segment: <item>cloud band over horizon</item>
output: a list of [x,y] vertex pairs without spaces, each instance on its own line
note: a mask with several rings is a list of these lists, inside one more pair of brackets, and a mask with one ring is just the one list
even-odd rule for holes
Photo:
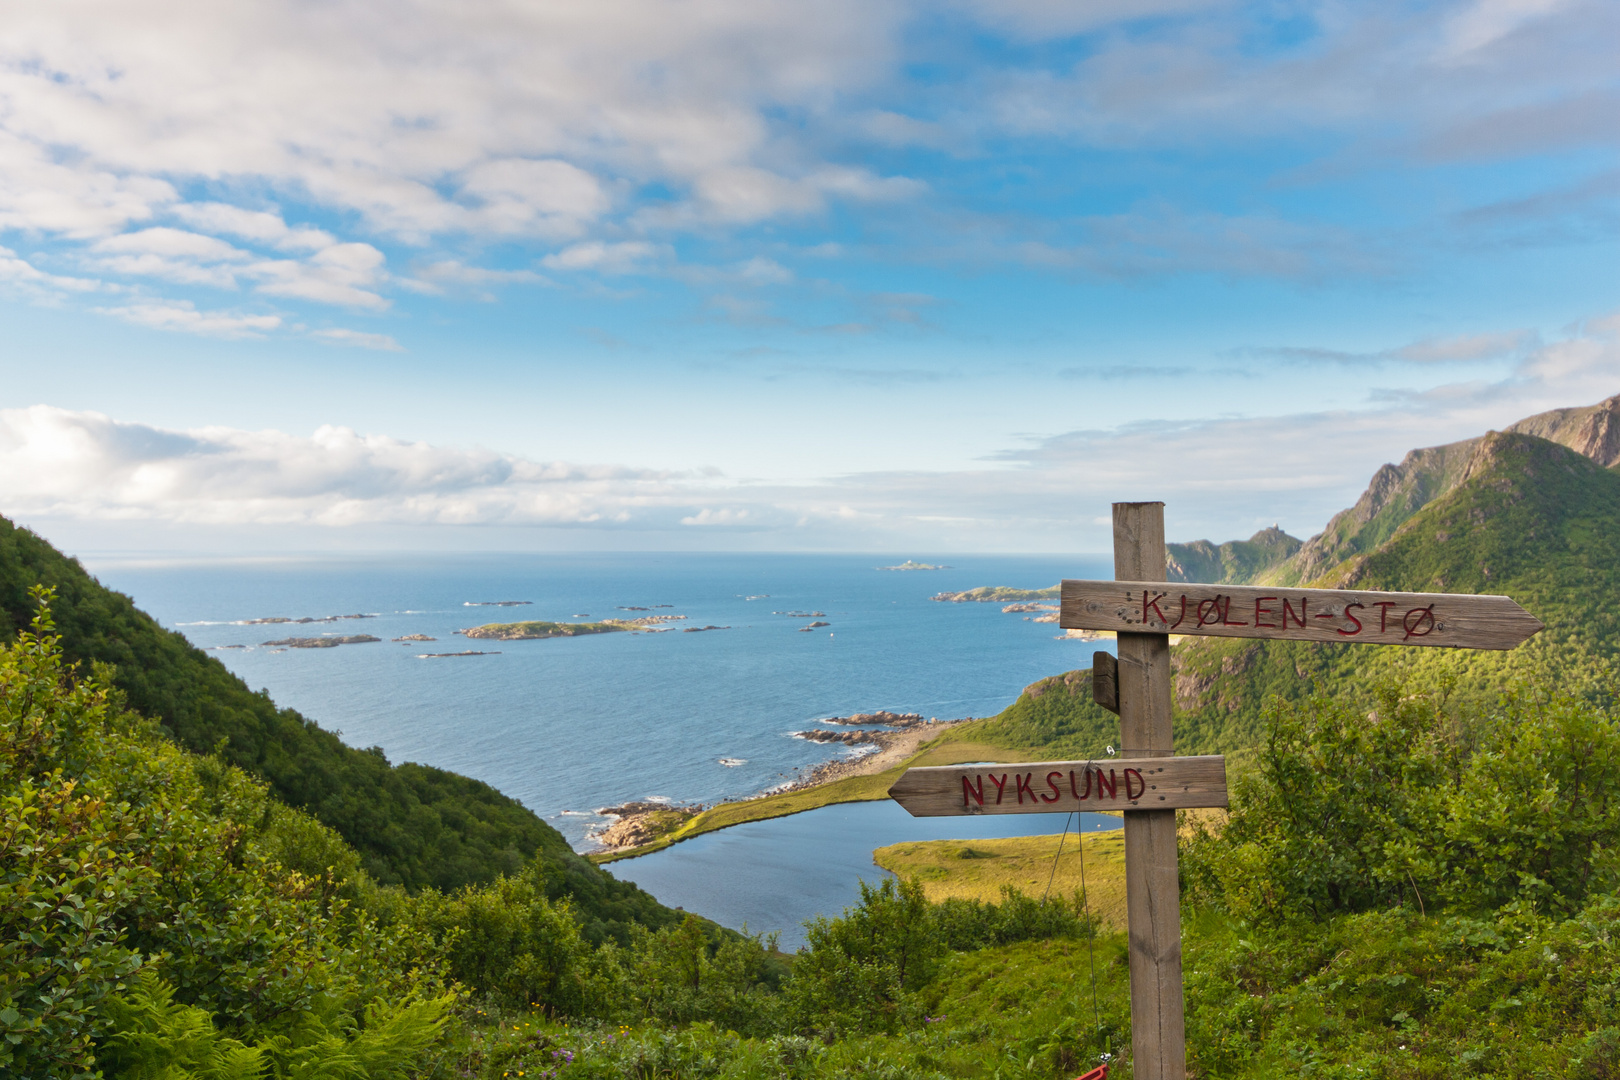
[[[1241,538],[1273,521],[1307,536],[1355,499],[1377,465],[1418,447],[1470,437],[1549,408],[1584,405],[1620,389],[1620,318],[1592,319],[1582,333],[1531,350],[1511,379],[1494,385],[1459,385],[1365,409],[1212,420],[1134,422],[1109,430],[1078,430],[1008,448],[968,470],[859,472],[792,484],[725,473],[698,462],[683,471],[597,463],[541,462],[487,450],[437,446],[327,425],[306,436],[218,427],[179,431],[46,405],[0,410],[0,511],[25,521],[152,522],[207,528],[267,526],[301,530],[306,539],[356,526],[500,527],[530,534],[591,533],[638,534],[654,542],[680,532],[703,535],[682,545],[833,550],[920,544],[935,550],[1026,551],[1105,549],[1108,502],[1161,497],[1172,505],[1172,521],[1214,540]],[[1434,437],[1413,443],[1413,431]]]

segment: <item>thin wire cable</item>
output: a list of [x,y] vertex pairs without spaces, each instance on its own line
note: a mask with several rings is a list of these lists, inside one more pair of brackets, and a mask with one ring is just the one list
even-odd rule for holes
[[1094,944],[1095,940],[1095,927],[1089,914],[1089,892],[1086,885],[1084,862],[1083,816],[1078,836],[1083,910],[1087,928],[1088,955],[1096,1030],[1100,1033],[1102,1029],[1096,981]]
[[1048,884],[1042,898],[1043,905],[1049,896],[1050,890],[1055,879],[1055,875],[1066,837],[1070,821],[1075,817],[1072,810],[1066,819],[1063,833],[1060,837],[1060,841],[1049,878]]

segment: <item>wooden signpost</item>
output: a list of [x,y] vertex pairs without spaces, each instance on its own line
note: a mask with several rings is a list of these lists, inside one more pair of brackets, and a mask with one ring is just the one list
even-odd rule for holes
[[1224,757],[1172,757],[1170,635],[1175,634],[1480,649],[1512,649],[1541,629],[1542,624],[1507,597],[1166,583],[1162,503],[1114,503],[1115,581],[1063,581],[1060,627],[1117,632],[1117,656],[1096,653],[1092,688],[1097,701],[1121,717],[1121,757],[1089,760],[909,769],[888,792],[914,816],[1121,810],[1124,821],[1134,1080],[1183,1080],[1186,1072],[1175,810],[1227,806]]

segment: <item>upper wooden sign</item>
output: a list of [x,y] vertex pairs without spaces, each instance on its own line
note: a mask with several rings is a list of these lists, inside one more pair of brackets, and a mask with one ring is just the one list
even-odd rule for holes
[[909,768],[887,793],[914,816],[931,816],[1111,810],[1156,810],[1228,806],[1224,757],[1214,756],[1118,758],[991,765],[974,765]]
[[1060,627],[1133,633],[1156,633],[1482,649],[1512,649],[1543,628],[1543,624],[1506,596],[1306,589],[1154,582],[1066,580],[1062,581]]

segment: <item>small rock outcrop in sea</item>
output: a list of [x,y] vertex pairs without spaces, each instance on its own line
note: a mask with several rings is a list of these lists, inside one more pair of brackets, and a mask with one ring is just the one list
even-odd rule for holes
[[316,623],[330,623],[342,620],[352,620],[376,618],[376,615],[358,613],[321,617],[304,617],[295,619],[286,617],[268,617],[237,621],[236,625],[309,624]]
[[816,723],[839,725],[878,725],[899,728],[908,728],[928,723],[921,714],[915,713],[902,714],[886,711],[878,711],[871,713],[858,713],[850,716],[819,719]]
[[506,624],[492,624],[456,631],[469,638],[505,640],[509,641],[557,638],[634,630],[634,626],[627,622],[607,620],[593,623],[561,623],[545,621],[535,621]]
[[395,642],[427,642],[436,641],[436,638],[423,634],[417,633],[391,639]]
[[417,658],[427,659],[448,658],[479,656],[500,655],[500,651],[486,651],[467,650],[458,652],[446,653],[418,654]]
[[817,611],[776,611],[771,614],[789,617],[798,618],[820,618],[825,616],[825,612]]
[[345,636],[297,637],[262,643],[266,647],[305,648],[332,648],[340,645],[378,642],[382,639],[372,635],[349,635]]
[[1041,589],[1023,589],[1003,586],[995,587],[980,587],[960,592],[941,592],[930,598],[936,601],[960,603],[971,602],[992,602],[1003,603],[1016,601],[1052,600],[1061,598],[1061,585],[1055,585]]
[[725,626],[707,625],[702,627],[690,627],[682,628],[684,633],[689,633],[716,630],[730,630],[731,626]]
[[847,745],[875,744],[883,745],[894,735],[889,732],[878,732],[863,730],[840,732],[817,729],[810,729],[792,733],[794,737],[817,743],[841,743]]
[[803,627],[799,628],[800,632],[809,632],[813,630],[831,625],[828,621],[814,621]]

